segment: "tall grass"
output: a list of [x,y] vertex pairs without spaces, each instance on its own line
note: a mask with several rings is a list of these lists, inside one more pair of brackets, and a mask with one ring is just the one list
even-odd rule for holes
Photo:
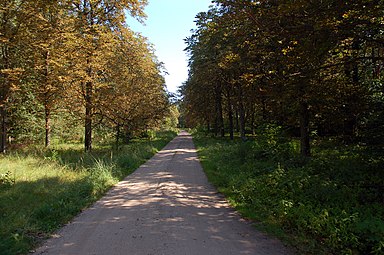
[[28,148],[21,152],[0,156],[0,254],[25,254],[41,241],[46,238],[55,230],[67,222],[83,209],[98,199],[113,185],[133,171],[169,142],[176,134],[171,132],[164,132],[150,140],[144,139],[135,141],[128,145],[122,146],[119,151],[113,150],[108,146],[96,146],[92,153],[84,153],[82,145],[78,144],[72,144],[58,145],[47,150],[39,147]]
[[384,156],[373,154],[360,146],[345,146],[330,141],[314,144],[314,154],[311,160],[300,158],[297,151],[297,141],[284,139],[278,133],[262,132],[255,139],[246,142],[209,138],[198,134],[194,136],[194,141],[198,148],[202,163],[210,181],[224,193],[236,208],[242,212],[244,216],[263,223],[264,228],[287,240],[297,248],[300,254],[384,254]]

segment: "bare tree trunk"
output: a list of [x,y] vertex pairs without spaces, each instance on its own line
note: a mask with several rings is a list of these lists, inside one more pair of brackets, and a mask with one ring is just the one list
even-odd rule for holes
[[85,151],[87,152],[92,150],[92,88],[93,90],[92,82],[86,82],[86,86],[85,105],[86,110],[85,117]]
[[227,93],[227,107],[229,122],[229,131],[230,139],[233,140],[234,140],[234,129],[233,116],[233,112],[231,98],[230,91],[228,88]]
[[224,127],[223,112],[222,103],[221,90],[221,86],[219,85],[217,85],[215,91],[216,110],[215,127],[215,133],[216,137],[219,133],[221,137],[224,137],[225,136]]
[[116,147],[117,151],[119,148],[119,144],[120,130],[120,124],[117,124],[116,127],[116,138],[115,136],[116,140],[115,140],[116,142]]
[[213,130],[214,128],[213,132],[214,130],[214,135],[215,137],[218,136],[218,132],[219,128],[218,120],[217,116],[215,116],[214,121],[213,125],[214,123]]
[[45,105],[45,145],[47,148],[50,144],[50,138],[51,128],[50,124],[51,112],[49,107],[47,106],[49,105]]
[[6,122],[6,112],[4,104],[3,106],[0,106],[0,110],[1,128],[1,134],[0,149],[0,153],[5,153],[6,151],[7,131]]
[[245,113],[243,101],[243,92],[241,87],[239,84],[238,89],[238,94],[239,108],[239,112],[240,136],[243,139],[241,140],[246,140],[245,123]]
[[264,95],[261,96],[262,110],[262,118],[263,122],[266,122],[267,118],[267,110],[266,99]]
[[[4,78],[4,82],[5,83],[1,84],[0,91],[0,114],[1,128],[0,149],[0,153],[4,153],[6,152],[7,142],[7,129],[6,116],[7,118],[6,104],[10,88],[9,87],[8,75],[6,74],[2,74]],[[2,61],[3,67],[4,69],[8,69],[10,67],[8,55],[8,47],[4,45],[1,49],[2,53]]]
[[251,110],[252,111],[251,114],[251,121],[250,126],[252,131],[252,135],[255,135],[256,134],[255,125],[255,108],[253,104]]
[[300,123],[301,145],[300,149],[301,151],[301,155],[305,157],[310,157],[311,155],[310,140],[309,119],[309,111],[308,104],[305,102],[301,102],[300,105]]
[[[45,116],[45,145],[47,148],[50,144],[50,135],[51,129],[50,124],[51,110],[49,106],[48,100],[49,100],[49,94],[48,90],[47,93],[46,92],[44,100]],[[45,78],[45,85],[47,89],[49,86],[49,61],[49,57],[50,55],[49,51],[46,51],[45,54],[45,70],[44,74]]]
[[245,123],[245,114],[244,107],[242,102],[240,102],[239,109],[239,115],[240,131],[240,137],[244,140],[246,140]]
[[[83,17],[86,22],[89,22],[89,26],[90,30],[89,35],[93,36],[92,42],[93,50],[87,54],[89,54],[86,60],[86,72],[89,80],[85,83],[85,111],[86,109],[85,116],[85,140],[84,138],[85,146],[85,151],[89,153],[92,149],[92,128],[93,106],[93,85],[92,79],[93,81],[92,57],[95,51],[97,51],[98,46],[96,37],[94,32],[95,32],[93,27],[94,23],[94,19],[95,15],[92,8],[92,4],[90,0],[84,0],[84,8],[82,12]],[[85,10],[87,5],[89,5],[89,10]]]
[[223,115],[223,111],[221,99],[220,97],[220,101],[218,106],[219,108],[218,114],[219,124],[220,136],[223,137],[225,136],[224,123]]
[[239,127],[239,116],[238,105],[236,106],[235,115],[235,126],[236,132],[239,132],[240,128]]

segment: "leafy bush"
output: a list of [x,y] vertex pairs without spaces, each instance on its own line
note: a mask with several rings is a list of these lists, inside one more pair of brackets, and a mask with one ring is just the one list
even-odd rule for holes
[[384,174],[382,167],[384,160],[382,156],[373,155],[360,146],[338,145],[326,140],[326,146],[319,141],[314,150],[314,157],[309,161],[298,157],[296,141],[285,139],[281,128],[274,126],[267,126],[259,129],[255,140],[250,140],[246,142],[237,141],[232,143],[225,140],[209,138],[202,135],[194,136],[194,141],[198,147],[203,166],[211,182],[219,188],[247,218],[252,218],[261,222],[270,227],[278,226],[285,231],[292,243],[299,248],[299,253],[342,254],[382,254],[384,250],[384,195]]

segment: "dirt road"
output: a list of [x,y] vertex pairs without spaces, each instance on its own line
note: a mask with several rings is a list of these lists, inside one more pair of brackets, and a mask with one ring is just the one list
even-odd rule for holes
[[191,137],[186,132],[182,132],[160,152],[111,190],[104,197],[82,213],[35,252],[35,254],[47,254],[74,255],[78,254],[123,255],[139,254],[148,255],[173,255],[194,254],[198,255],[253,254],[290,254],[286,248],[276,239],[272,239],[254,229],[249,222],[242,220],[234,210],[230,208],[225,200],[208,182],[199,162]]

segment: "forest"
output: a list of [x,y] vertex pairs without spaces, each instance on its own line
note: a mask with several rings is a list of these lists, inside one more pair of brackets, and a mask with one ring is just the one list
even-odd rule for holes
[[370,0],[337,1],[333,0],[214,0],[208,11],[197,14],[195,22],[197,27],[185,41],[189,62],[189,77],[180,90],[182,97],[181,110],[184,123],[196,130],[194,140],[199,150],[201,160],[211,182],[215,184],[246,217],[264,223],[270,231],[283,235],[303,254],[383,254],[384,250],[384,170],[384,1]]
[[213,0],[209,10],[197,14],[192,35],[185,39],[189,70],[188,78],[180,88],[180,99],[176,104],[166,90],[164,77],[165,69],[154,53],[154,47],[146,38],[130,29],[124,18],[129,15],[143,22],[147,0],[0,0],[0,254],[26,254],[84,209],[98,199],[117,182],[132,172],[175,137],[177,124],[192,131],[202,165],[210,181],[245,218],[253,220],[256,227],[279,238],[302,254],[384,254],[384,0]]
[[55,1],[39,0],[35,1],[3,0],[0,3],[0,38],[1,42],[0,59],[0,108],[1,132],[0,151],[4,153],[10,147],[44,140],[47,147],[51,144],[51,137],[64,141],[84,141],[85,151],[90,151],[92,147],[93,130],[97,129],[96,139],[100,140],[102,135],[113,134],[117,139],[122,138],[128,140],[136,134],[159,125],[168,113],[169,105],[163,74],[164,68],[155,56],[152,46],[145,38],[131,30],[125,23],[126,12],[141,21],[146,17],[143,11],[146,1],[136,0],[114,1]]
[[168,130],[176,127],[178,111],[170,102],[164,79],[165,68],[155,55],[153,45],[142,35],[131,30],[125,20],[128,14],[141,22],[146,18],[144,11],[147,0],[123,0],[115,1],[93,0],[0,0],[0,126],[1,130],[0,149],[0,254],[27,254],[54,232],[102,196],[115,184],[131,173],[169,142],[177,133]]
[[205,13],[199,13],[196,22],[198,27],[192,36],[186,39],[190,70],[189,78],[181,90],[184,97],[187,124],[204,124],[217,135],[223,136],[226,130],[233,139],[234,128],[239,131],[243,139],[248,132],[253,133],[260,123],[274,123],[287,127],[290,135],[300,137],[302,156],[310,156],[311,150],[309,140],[311,135],[323,136],[338,136],[345,142],[358,140],[365,143],[382,145],[383,107],[383,63],[384,59],[383,38],[383,14],[382,1],[214,1],[217,5]]

